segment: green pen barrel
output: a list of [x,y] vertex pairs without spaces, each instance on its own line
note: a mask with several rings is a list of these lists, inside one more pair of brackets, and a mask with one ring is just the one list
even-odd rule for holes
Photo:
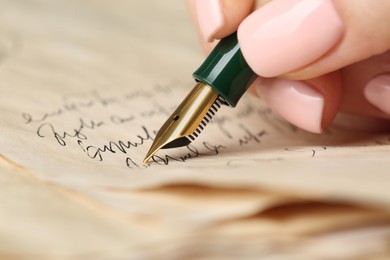
[[235,107],[239,100],[256,78],[257,76],[251,69],[244,59],[239,47],[236,32],[220,41],[203,63],[193,74],[193,76],[196,80],[207,84],[213,88],[216,92],[226,100],[231,107]]

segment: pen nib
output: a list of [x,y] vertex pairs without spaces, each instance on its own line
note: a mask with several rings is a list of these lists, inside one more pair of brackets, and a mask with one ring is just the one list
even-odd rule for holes
[[199,81],[192,90],[173,113],[163,125],[158,132],[143,162],[146,163],[150,160],[157,151],[161,149],[174,148],[188,145],[197,137],[222,105],[227,103],[209,86]]

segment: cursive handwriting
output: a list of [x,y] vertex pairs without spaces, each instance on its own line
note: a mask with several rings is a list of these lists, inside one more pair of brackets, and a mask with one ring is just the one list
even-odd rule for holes
[[55,128],[52,123],[44,123],[39,126],[37,130],[37,135],[42,138],[49,136],[47,135],[54,137],[54,138],[58,143],[58,144],[62,146],[66,146],[66,139],[69,138],[75,138],[79,140],[87,140],[87,136],[82,132],[86,129],[94,129],[100,127],[104,124],[103,121],[95,121],[91,120],[87,122],[82,119],[79,119],[79,126],[69,131],[57,130]]
[[[97,90],[92,90],[88,92],[78,93],[65,95],[62,97],[62,101],[59,106],[49,111],[46,111],[42,113],[38,113],[25,112],[21,114],[25,124],[38,123],[42,123],[51,118],[56,118],[68,113],[77,112],[98,107],[106,108],[115,104],[131,104],[133,101],[142,99],[149,100],[158,96],[171,94],[174,84],[181,84],[177,82],[164,85],[157,84],[149,90],[137,90],[130,92],[113,95],[103,95]],[[162,105],[157,104],[154,109],[154,113],[161,112]],[[167,111],[163,111],[162,114],[167,114]]]
[[[179,150],[179,155],[161,151],[152,157],[151,164],[145,165],[134,159],[134,155],[141,150],[142,146],[150,145],[156,136],[156,132],[146,122],[165,119],[175,107],[166,106],[160,99],[167,100],[173,95],[174,85],[157,85],[149,89],[140,89],[125,93],[103,94],[95,90],[86,92],[63,96],[62,102],[57,109],[43,113],[22,113],[23,122],[35,131],[39,138],[45,138],[55,144],[64,147],[75,148],[79,153],[94,161],[100,162],[105,160],[109,156],[121,156],[125,158],[125,164],[128,169],[145,169],[153,165],[168,165],[174,162],[182,163],[201,156],[217,155],[222,150],[229,146],[238,147],[247,147],[257,145],[268,147],[274,144],[275,136],[294,135],[300,135],[301,131],[272,113],[270,109],[250,101],[243,101],[241,109],[237,110],[230,110],[226,113],[220,113],[210,121],[210,126],[218,138],[210,142],[204,142],[200,140]],[[300,145],[289,147],[288,143],[276,142],[276,147],[279,153],[275,155],[275,159],[268,156],[255,159],[263,162],[271,160],[273,162],[295,157],[293,156],[316,158],[329,153],[325,145],[329,143],[309,135],[310,147],[307,140]],[[390,145],[389,138],[376,141],[375,145]],[[115,137],[115,133],[125,134],[126,137]],[[333,132],[329,131],[326,135],[332,138]],[[255,123],[259,117],[262,124]],[[97,131],[92,135],[92,131]],[[147,102],[146,106],[142,105]]]
[[242,130],[244,130],[245,135],[243,137],[239,138],[239,142],[238,140],[240,146],[246,145],[253,142],[258,143],[262,142],[261,141],[261,138],[267,134],[268,133],[264,130],[259,131],[254,133],[254,132],[250,130],[246,127],[243,125],[241,124],[239,125]]
[[78,111],[83,108],[89,108],[96,104],[93,100],[89,100],[85,101],[75,102],[70,103],[66,103],[61,106],[63,107],[57,108],[49,112],[45,112],[45,113],[33,116],[32,114],[28,113],[22,113],[22,117],[24,120],[25,124],[45,122],[48,118],[61,116],[62,115],[68,112],[71,112]]
[[221,145],[214,145],[207,142],[203,142],[201,147],[205,148],[206,152],[207,153],[201,153],[196,147],[192,145],[189,145],[185,148],[187,148],[188,152],[183,155],[176,157],[171,156],[167,155],[161,156],[155,155],[152,157],[152,161],[157,164],[160,165],[167,165],[171,162],[173,161],[180,162],[185,162],[189,160],[190,159],[202,156],[216,155],[220,153],[220,150],[226,148],[225,146]]
[[[106,153],[115,153],[119,152],[125,154],[127,153],[127,150],[141,146],[147,141],[153,141],[154,139],[147,128],[145,126],[141,126],[142,130],[142,133],[137,135],[134,139],[130,141],[128,140],[124,141],[120,140],[116,141],[110,141],[106,144],[102,146],[98,146],[90,145],[85,146],[81,138],[77,141],[79,145],[89,158],[94,159],[99,161],[103,161],[103,155]],[[155,135],[155,131],[153,134]]]

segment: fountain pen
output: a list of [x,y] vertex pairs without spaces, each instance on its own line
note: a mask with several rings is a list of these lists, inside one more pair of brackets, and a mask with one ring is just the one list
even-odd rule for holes
[[186,146],[194,141],[221,106],[226,105],[226,106],[235,107],[239,100],[256,78],[257,76],[251,69],[245,60],[239,47],[236,32],[220,41],[201,65],[193,74],[196,84],[192,90],[163,125],[157,133],[155,138],[144,160],[144,164],[148,162],[158,150]]

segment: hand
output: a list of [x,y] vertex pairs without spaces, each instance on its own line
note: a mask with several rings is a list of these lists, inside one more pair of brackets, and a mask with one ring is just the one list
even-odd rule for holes
[[253,11],[254,0],[188,0],[189,9],[197,24],[203,45],[206,49],[210,49],[210,42],[224,37],[237,31],[240,47],[245,58],[252,69],[260,76],[251,87],[251,92],[265,100],[271,108],[291,123],[308,131],[319,133],[332,122],[339,111],[358,116],[367,128],[378,125],[390,129],[390,0],[361,0],[357,1],[343,0],[268,0],[257,1],[257,10]]

